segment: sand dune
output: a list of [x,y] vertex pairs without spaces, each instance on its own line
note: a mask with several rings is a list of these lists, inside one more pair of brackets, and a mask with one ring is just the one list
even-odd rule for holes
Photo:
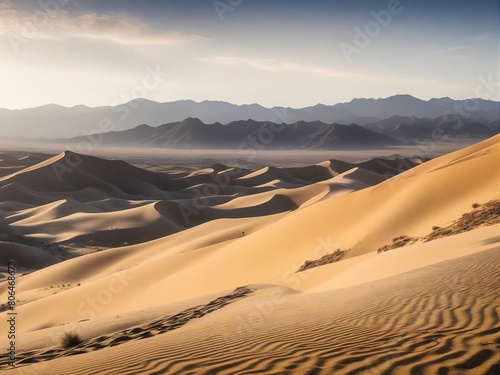
[[1,264],[7,264],[12,258],[14,253],[16,259],[23,265],[27,268],[35,269],[39,269],[44,267],[46,256],[45,252],[41,249],[29,246],[13,243],[0,241],[0,260]]
[[33,154],[17,152],[1,153],[0,151],[0,177],[7,176],[22,170],[33,165],[38,164],[50,158],[50,155],[38,153],[39,154]]
[[[4,202],[0,209],[8,224],[10,233],[17,236],[28,236],[45,241],[83,246],[113,247],[150,241],[209,221],[226,218],[236,219],[289,212],[319,200],[331,192],[350,192],[374,185],[386,179],[385,175],[356,167],[356,164],[342,163],[350,177],[332,170],[328,164],[299,168],[281,168],[269,167],[255,170],[230,168],[221,164],[200,170],[168,173],[150,172],[120,161],[111,161],[89,156],[79,155],[68,151],[0,179],[0,196]],[[377,166],[377,170],[386,174],[393,173],[396,160],[385,160],[386,171]]]
[[[447,372],[493,374],[498,370],[497,328],[498,298],[490,294],[496,285],[495,265],[500,261],[498,250],[492,250],[439,263],[399,276],[395,276],[358,287],[305,295],[274,288],[261,290],[245,298],[166,334],[157,334],[158,330],[152,327],[145,332],[138,327],[128,335],[120,334],[123,344],[113,345],[113,335],[97,338],[94,347],[91,342],[57,359],[21,368],[43,374],[110,374],[157,373],[180,374],[193,373],[216,374],[275,373],[290,374],[306,372],[325,374],[435,373]],[[139,336],[147,331],[152,337],[144,340]],[[80,352],[87,354],[67,356]],[[46,356],[54,356],[49,351]]]
[[[264,373],[285,374],[342,374],[497,373],[499,360],[498,299],[496,291],[500,226],[491,220],[428,242],[421,241],[380,254],[376,250],[402,235],[424,237],[436,226],[445,227],[478,204],[500,199],[500,135],[486,141],[430,161],[403,159],[375,159],[358,165],[333,160],[302,168],[233,168],[220,164],[197,170],[170,169],[164,173],[144,170],[125,163],[66,153],[33,164],[0,179],[0,260],[16,259],[20,267],[31,272],[18,278],[18,350],[19,370],[9,370],[6,361],[0,361],[0,368],[7,373],[62,374],[236,374]],[[343,260],[297,273],[304,261],[318,259],[339,249],[346,251]],[[59,341],[65,330],[78,330],[86,340],[74,349],[61,349]],[[76,157],[82,161],[60,179],[54,171],[54,163],[67,163]],[[7,283],[0,278],[0,300],[7,301]],[[0,329],[6,328],[6,311],[0,314]],[[62,253],[70,243],[74,252],[63,258]],[[7,349],[6,337],[1,337],[0,346]]]
[[34,223],[42,221],[49,221],[63,218],[72,214],[80,212],[87,213],[96,213],[100,211],[90,206],[71,199],[63,199],[65,200],[58,201],[45,205],[31,209],[25,210],[16,214],[9,216],[8,221],[12,223],[16,223],[20,225]]

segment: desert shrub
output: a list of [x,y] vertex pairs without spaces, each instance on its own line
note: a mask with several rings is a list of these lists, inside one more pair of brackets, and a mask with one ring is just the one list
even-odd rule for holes
[[392,244],[383,246],[377,250],[377,253],[381,253],[387,251],[398,248],[413,244],[419,240],[419,238],[416,238],[405,235],[404,235],[396,237],[392,239]]
[[74,331],[69,331],[71,332],[65,332],[65,333],[61,340],[61,344],[63,348],[67,348],[74,347],[78,345],[83,342],[83,341],[78,333]]
[[476,209],[480,207],[480,204],[476,203],[475,203],[471,206],[475,209]]
[[434,231],[441,229],[439,226],[433,226],[432,229]]
[[344,257],[347,252],[346,250],[337,249],[334,253],[330,253],[325,255],[319,259],[315,260],[308,260],[295,272],[300,272],[313,268],[328,264],[333,263],[340,261]]

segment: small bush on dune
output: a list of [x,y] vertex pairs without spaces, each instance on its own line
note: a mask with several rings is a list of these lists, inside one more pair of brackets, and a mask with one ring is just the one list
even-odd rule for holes
[[418,241],[420,239],[404,235],[393,238],[392,244],[383,246],[377,250],[377,253],[381,253],[387,251],[410,245]]
[[305,261],[305,263],[295,272],[300,272],[313,268],[328,264],[334,263],[339,261],[343,259],[343,258],[347,252],[346,250],[337,249],[334,253],[330,253],[325,255],[319,259],[315,260],[311,260]]
[[67,348],[74,347],[78,345],[83,342],[83,341],[78,333],[74,331],[70,331],[72,332],[66,332],[62,338],[61,340],[61,344],[63,348]]
[[443,227],[435,226],[432,227],[432,232],[422,237],[415,238],[404,235],[393,238],[393,242],[378,249],[377,252],[379,253],[409,245],[415,242],[420,241],[426,242],[470,231],[480,227],[500,224],[500,200],[496,199],[483,204],[475,203],[472,205],[473,209],[472,211],[465,213],[458,219]]

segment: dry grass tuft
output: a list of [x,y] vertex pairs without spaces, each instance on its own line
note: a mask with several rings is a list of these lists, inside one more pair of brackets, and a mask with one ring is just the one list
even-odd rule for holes
[[419,239],[420,238],[411,237],[404,235],[394,238],[392,243],[390,245],[386,245],[382,247],[377,250],[377,253],[379,253],[387,251],[405,246],[412,244],[418,241]]
[[401,236],[394,238],[392,244],[381,247],[376,251],[379,253],[409,245],[418,241],[428,242],[440,238],[467,232],[482,226],[490,226],[500,223],[500,200],[493,200],[483,204],[474,203],[472,206],[474,210],[466,213],[446,227],[432,226],[433,231],[425,236],[416,238],[407,236]]
[[78,333],[74,331],[69,331],[71,332],[65,332],[65,333],[61,340],[61,344],[63,348],[68,348],[77,346],[81,343],[83,342],[83,341]]
[[333,253],[327,254],[320,258],[321,259],[313,260],[309,260],[304,263],[296,272],[300,272],[313,268],[328,264],[337,262],[341,260],[345,255],[348,252],[345,250],[338,249]]
[[479,227],[494,225],[500,223],[500,200],[492,201],[483,204],[474,204],[473,206],[474,210],[464,214],[457,220],[448,226],[437,230],[427,235],[422,238],[425,243],[439,238],[470,231]]

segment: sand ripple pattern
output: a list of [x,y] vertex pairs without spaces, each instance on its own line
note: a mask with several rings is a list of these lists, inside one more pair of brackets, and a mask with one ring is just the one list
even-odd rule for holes
[[[86,340],[79,345],[71,348],[54,348],[46,350],[42,350],[17,353],[17,366],[21,366],[32,363],[38,363],[67,356],[71,356],[88,353],[94,351],[119,345],[131,341],[141,340],[177,329],[183,326],[194,319],[200,318],[222,308],[235,300],[250,294],[252,290],[245,286],[236,288],[231,294],[217,298],[204,305],[192,307],[173,315],[164,317],[154,320],[147,324],[122,331],[115,332],[111,335],[102,335],[89,340]],[[0,360],[0,370],[8,367],[8,359],[4,358]]]
[[[291,374],[315,375],[324,374],[373,375],[407,374],[411,375],[430,374],[446,375],[459,374],[500,374],[500,297],[498,290],[500,251],[496,249],[437,264],[402,275],[385,279],[353,289],[308,295],[309,303],[316,301],[315,307],[298,311],[288,319],[280,319],[280,311],[268,318],[268,322],[250,332],[233,337],[230,341],[222,335],[214,337],[199,332],[200,339],[181,342],[166,341],[168,335],[148,346],[140,353],[129,350],[117,351],[102,361],[102,357],[83,356],[85,363],[54,361],[50,367],[39,373],[54,374],[204,374],[208,375]],[[289,305],[288,310],[301,304]],[[344,301],[339,297],[341,292],[344,296]],[[299,294],[297,298],[306,298]]]

